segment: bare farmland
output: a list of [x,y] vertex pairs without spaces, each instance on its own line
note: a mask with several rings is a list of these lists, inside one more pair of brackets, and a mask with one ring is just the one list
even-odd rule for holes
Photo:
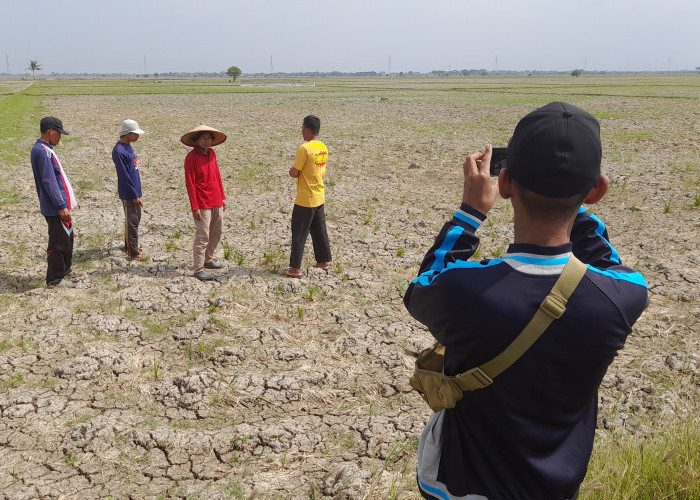
[[[0,252],[0,497],[11,498],[387,498],[417,498],[414,479],[416,441],[430,411],[408,385],[414,352],[431,343],[431,336],[405,313],[401,297],[439,228],[459,205],[463,157],[488,142],[504,145],[519,117],[541,104],[560,99],[581,106],[600,118],[604,143],[604,170],[612,180],[611,194],[594,210],[604,221],[624,262],[645,274],[653,301],[604,380],[600,396],[599,440],[623,433],[649,434],[665,422],[681,422],[697,414],[700,397],[700,105],[700,85],[697,79],[609,78],[566,79],[328,80],[311,87],[254,88],[232,93],[218,85],[178,94],[176,83],[135,82],[113,83],[106,91],[89,82],[39,82],[25,91],[43,103],[43,114],[60,117],[70,134],[56,149],[81,199],[75,214],[77,289],[55,291],[44,287],[46,225],[40,213],[27,156],[36,136],[10,138],[0,146],[26,149],[27,162],[0,163],[3,246]],[[228,197],[223,243],[227,266],[213,283],[201,283],[190,275],[193,227],[182,176],[185,149],[178,137],[201,122],[225,131],[229,141],[216,148]],[[291,280],[279,275],[288,262],[290,215],[295,187],[287,172],[299,142],[302,116],[319,114],[330,155],[327,182],[327,216],[334,259],[329,273],[314,268],[308,245],[302,280]],[[147,133],[136,144],[144,192],[141,243],[150,261],[132,264],[121,251],[123,224],[111,154],[122,119],[135,118]],[[500,199],[482,230],[482,258],[503,253],[512,235],[509,204]]]

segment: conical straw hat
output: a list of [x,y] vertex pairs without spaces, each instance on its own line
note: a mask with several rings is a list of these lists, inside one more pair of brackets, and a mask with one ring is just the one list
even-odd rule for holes
[[226,134],[218,130],[205,125],[201,125],[188,132],[181,137],[181,142],[186,145],[192,147],[196,146],[194,138],[198,133],[204,131],[211,132],[214,137],[212,144],[212,146],[216,146],[225,142],[227,138]]

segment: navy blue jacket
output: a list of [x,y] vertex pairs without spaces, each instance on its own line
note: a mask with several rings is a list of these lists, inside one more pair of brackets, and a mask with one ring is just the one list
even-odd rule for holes
[[118,142],[113,149],[112,156],[118,176],[118,191],[120,200],[133,200],[142,196],[141,185],[137,157],[131,145],[120,142]]
[[61,168],[52,146],[38,139],[32,148],[30,158],[37,192],[40,204],[41,214],[45,216],[58,216],[61,209],[72,209],[77,205],[72,192],[69,181],[62,175]]
[[480,262],[468,261],[480,244],[475,232],[486,216],[464,204],[451,221],[445,224],[420,267],[420,274],[409,287],[403,301],[412,316],[428,327],[434,338],[446,346],[444,373],[454,375],[493,359],[521,332],[557,279],[572,252],[588,266],[584,277],[570,298],[565,312],[519,360],[483,389],[467,392],[455,408],[433,416],[421,440],[419,455],[419,483],[422,490],[437,498],[461,498],[471,493],[491,499],[565,499],[574,494],[585,475],[592,448],[597,414],[597,391],[606,370],[624,344],[632,326],[648,304],[647,286],[642,275],[621,265],[619,256],[609,242],[604,224],[582,208],[576,217],[570,243],[552,248],[513,243],[502,258]]

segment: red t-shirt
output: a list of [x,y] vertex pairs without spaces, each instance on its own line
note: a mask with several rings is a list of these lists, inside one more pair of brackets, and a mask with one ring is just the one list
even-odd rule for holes
[[224,191],[218,164],[214,150],[211,147],[206,154],[202,152],[200,148],[196,147],[186,156],[184,166],[187,191],[189,196],[192,211],[203,209],[209,209],[223,206],[223,202],[226,198]]

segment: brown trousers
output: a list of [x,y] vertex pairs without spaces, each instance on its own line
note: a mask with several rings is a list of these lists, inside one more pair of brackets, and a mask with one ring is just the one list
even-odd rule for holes
[[202,217],[199,221],[195,220],[196,231],[193,246],[193,269],[195,274],[204,270],[204,263],[208,263],[213,260],[214,252],[220,241],[222,233],[223,213],[223,206],[210,209],[199,209]]
[[140,252],[138,241],[138,228],[140,223],[142,210],[140,205],[136,205],[130,200],[122,200],[125,216],[125,227],[124,231],[125,250],[129,257],[136,257]]

